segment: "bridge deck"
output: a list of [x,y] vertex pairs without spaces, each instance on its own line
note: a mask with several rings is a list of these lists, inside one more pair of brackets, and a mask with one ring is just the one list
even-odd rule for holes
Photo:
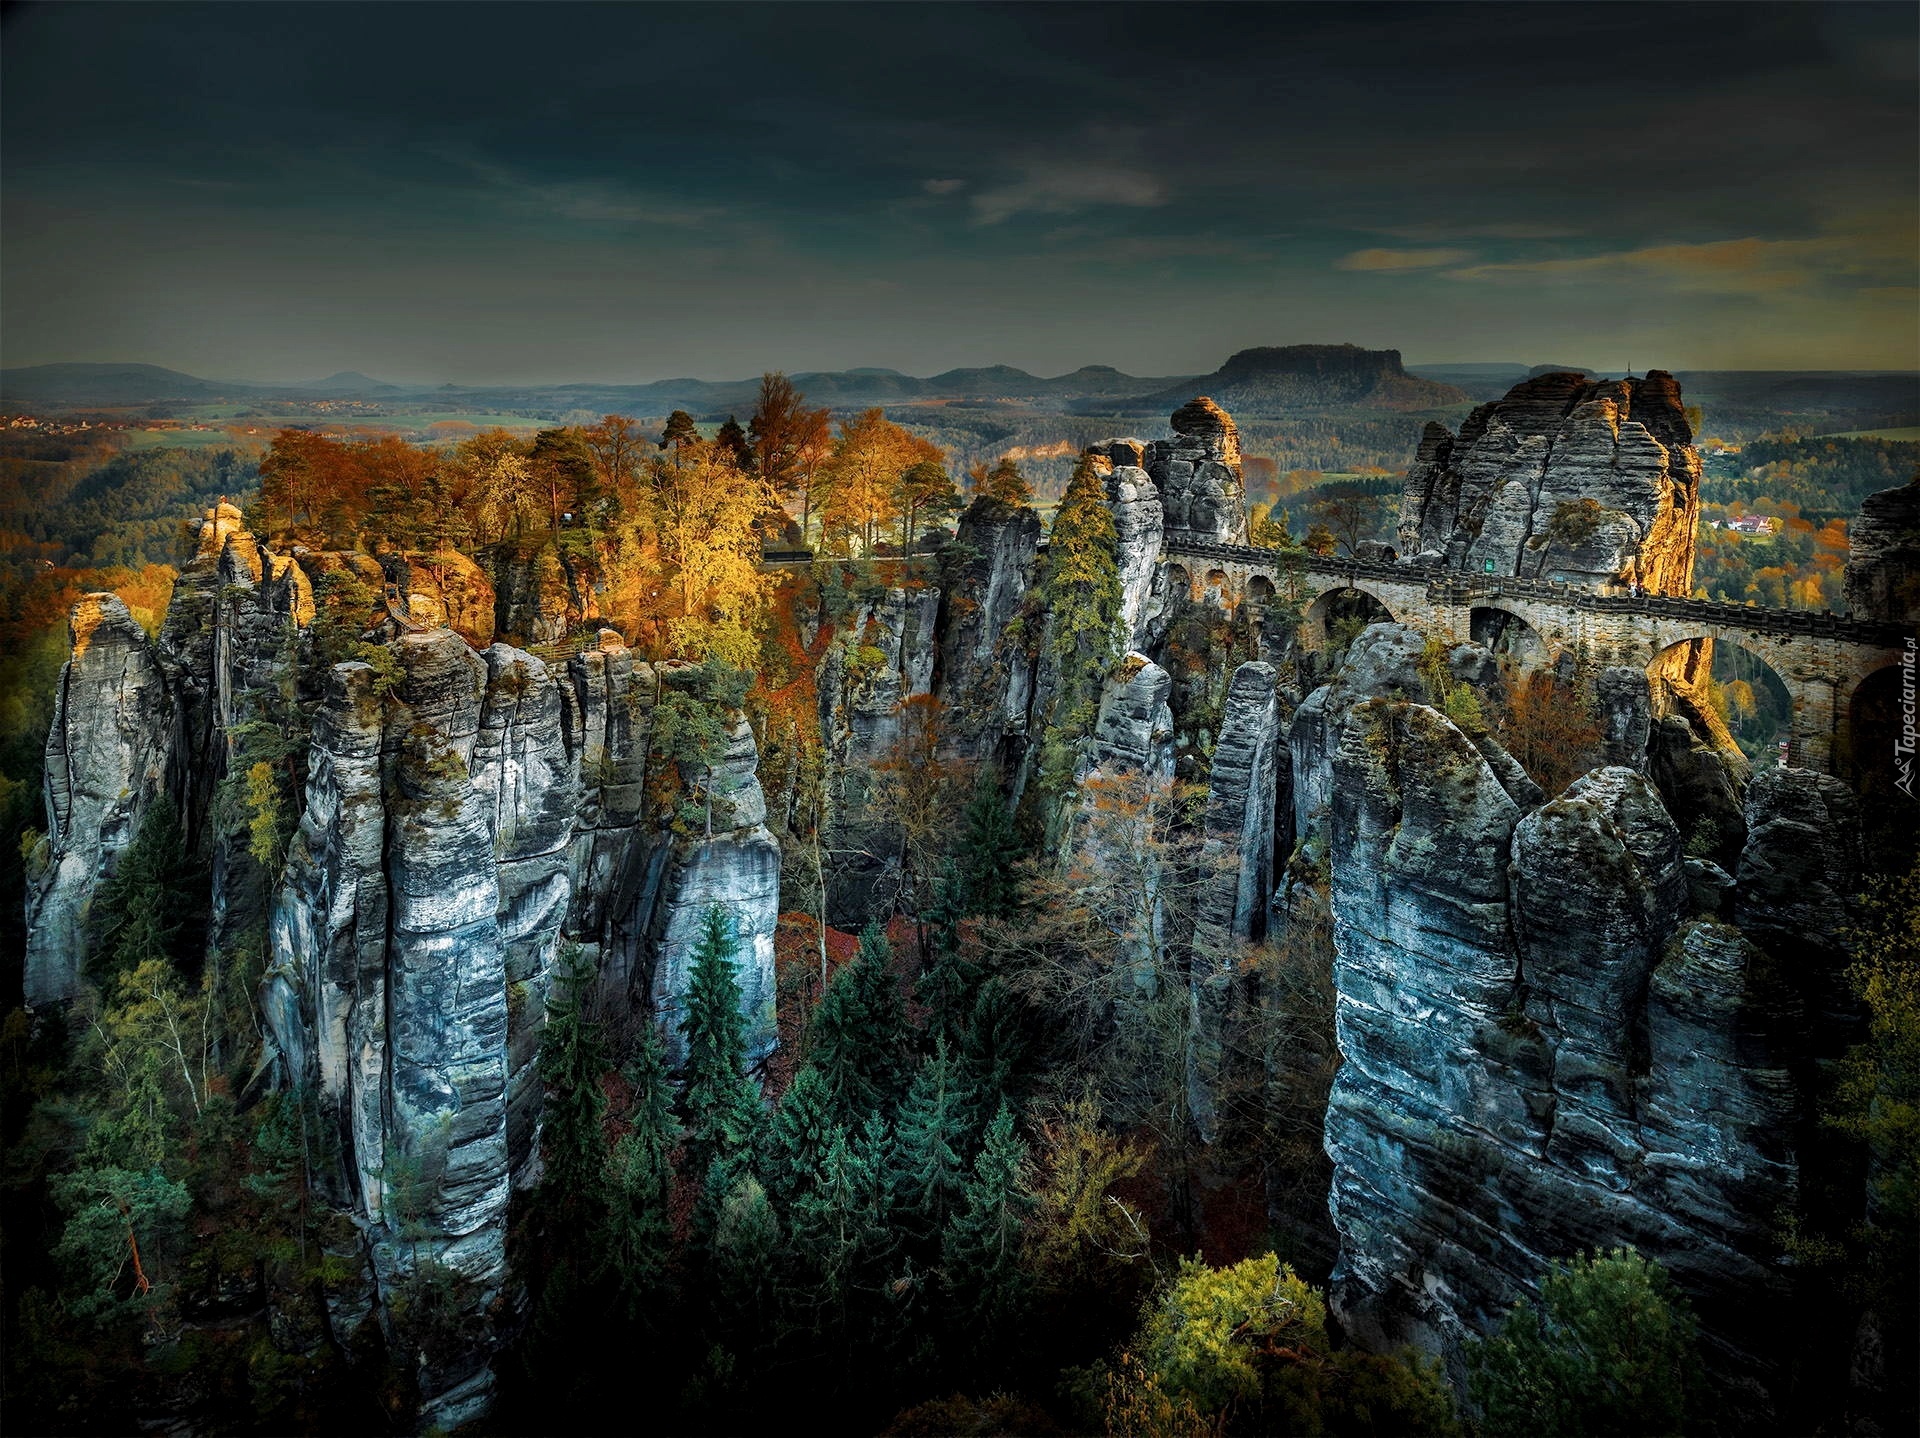
[[1317,576],[1339,578],[1350,584],[1363,579],[1425,585],[1430,602],[1457,606],[1505,595],[1545,600],[1582,610],[1690,620],[1705,625],[1771,633],[1827,636],[1874,646],[1898,646],[1911,631],[1897,625],[1858,620],[1830,612],[1794,611],[1662,595],[1604,595],[1565,582],[1414,567],[1410,565],[1304,555],[1299,551],[1286,551],[1170,538],[1164,543],[1163,553],[1271,569],[1294,565]]

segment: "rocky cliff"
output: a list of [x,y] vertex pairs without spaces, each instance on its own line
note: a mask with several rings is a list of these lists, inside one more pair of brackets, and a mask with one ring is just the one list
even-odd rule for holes
[[1849,528],[1850,553],[1844,577],[1847,608],[1854,617],[1898,623],[1920,623],[1920,473],[1907,484],[1869,495]]
[[1457,434],[1429,423],[1403,487],[1399,526],[1399,551],[1468,571],[1562,579],[1591,588],[1637,584],[1642,592],[1686,595],[1691,587],[1701,465],[1674,378],[1657,370],[1641,379],[1595,381],[1573,372],[1542,375],[1514,387],[1504,399],[1473,410]]
[[[89,595],[76,607],[45,768],[51,832],[32,860],[28,992],[34,1004],[69,998],[84,972],[91,898],[155,801],[172,798],[210,863],[209,951],[245,949],[264,931],[267,967],[258,998],[269,1044],[263,1070],[320,1100],[339,1160],[315,1182],[363,1234],[362,1280],[329,1292],[336,1333],[346,1334],[371,1308],[414,1356],[424,1419],[451,1428],[487,1407],[496,1324],[516,1312],[505,1253],[508,1194],[535,1176],[540,1094],[534,1066],[550,972],[561,944],[575,941],[599,966],[604,1001],[653,1015],[672,1031],[702,911],[717,903],[731,914],[750,1053],[760,1059],[774,1046],[772,937],[778,913],[779,848],[766,827],[753,733],[737,712],[718,715],[723,739],[707,763],[654,756],[652,715],[663,694],[699,685],[694,667],[638,664],[611,630],[557,671],[510,645],[473,646],[493,628],[486,577],[460,558],[266,552],[225,504],[209,513],[158,642],[149,641],[114,595]],[[248,735],[303,733],[301,698],[311,696],[311,738],[292,755],[304,778],[283,866],[275,873],[213,796],[246,762]],[[426,1272],[444,1276],[459,1296],[458,1336],[413,1348],[391,1319]],[[668,810],[650,800],[648,779],[673,767]],[[351,641],[360,657],[328,665],[325,647]]]
[[[1418,694],[1405,665],[1406,639],[1384,624],[1363,635],[1339,687],[1320,692],[1296,721],[1293,746],[1309,792],[1325,794],[1336,945],[1340,1069],[1327,1114],[1326,1143],[1334,1164],[1333,1213],[1342,1244],[1333,1293],[1348,1329],[1374,1343],[1411,1342],[1458,1357],[1460,1338],[1483,1331],[1557,1259],[1579,1248],[1632,1243],[1671,1269],[1698,1306],[1718,1370],[1761,1412],[1781,1354],[1762,1299],[1786,1291],[1772,1215],[1791,1202],[1797,1185],[1793,1135],[1812,1098],[1796,1074],[1805,1008],[1833,978],[1789,986],[1762,945],[1815,915],[1770,906],[1829,902],[1791,875],[1832,862],[1840,889],[1858,829],[1833,780],[1786,770],[1753,785],[1737,906],[1748,934],[1702,911],[1716,887],[1691,885],[1680,833],[1652,783],[1634,766],[1595,769],[1548,802],[1501,781],[1496,762]],[[1323,757],[1331,778],[1312,777]]]
[[26,997],[33,1004],[66,999],[78,989],[87,947],[88,913],[96,886],[131,841],[147,808],[165,792],[178,734],[172,692],[150,642],[117,595],[93,592],[80,599],[69,620],[70,658],[62,670],[45,755],[44,799],[50,830],[28,856]]

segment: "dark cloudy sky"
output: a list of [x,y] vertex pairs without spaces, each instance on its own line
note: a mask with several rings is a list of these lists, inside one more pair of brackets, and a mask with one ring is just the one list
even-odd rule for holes
[[1616,367],[1912,367],[1919,364],[1915,248],[1920,116],[1915,5],[1575,4],[1403,6],[443,5],[49,5],[10,8],[3,29],[4,361],[140,360],[226,378],[303,379],[346,367],[404,380],[628,380],[883,364],[916,373],[999,361],[1046,373],[1105,362],[1141,375],[1204,371],[1243,345],[1346,341],[1402,350],[1410,362],[1507,360]]

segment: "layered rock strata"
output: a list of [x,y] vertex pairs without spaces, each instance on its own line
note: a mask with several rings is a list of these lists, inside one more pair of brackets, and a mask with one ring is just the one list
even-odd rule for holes
[[48,832],[27,856],[25,998],[30,1005],[65,1000],[77,991],[86,958],[89,910],[96,887],[134,837],[149,806],[167,791],[168,771],[174,760],[177,730],[172,692],[152,644],[117,595],[89,592],[74,607],[69,622],[70,657],[61,672],[45,754],[43,786]]
[[1475,408],[1456,435],[1430,422],[1403,485],[1398,550],[1472,572],[1559,579],[1587,587],[1638,587],[1642,592],[1686,595],[1691,588],[1701,464],[1674,379],[1655,370],[1642,379],[1596,381],[1576,373],[1543,374],[1514,387],[1503,400]]
[[1844,575],[1846,602],[1850,614],[1856,618],[1906,624],[1920,623],[1920,474],[1906,484],[1866,496],[1848,532],[1849,556]]
[[[1771,1219],[1795,1194],[1794,1120],[1806,1101],[1789,1070],[1801,1006],[1757,944],[1717,919],[1694,917],[1699,878],[1683,860],[1683,837],[1646,774],[1622,765],[1593,770],[1551,802],[1511,791],[1485,753],[1435,709],[1408,696],[1404,642],[1382,625],[1356,645],[1356,665],[1295,742],[1331,748],[1328,824],[1341,1068],[1327,1112],[1326,1142],[1335,1170],[1331,1209],[1342,1242],[1333,1293],[1344,1324],[1370,1345],[1414,1342],[1458,1361],[1463,1337],[1491,1329],[1514,1299],[1531,1294],[1549,1263],[1579,1249],[1631,1243],[1669,1268],[1697,1304],[1718,1372],[1739,1382],[1760,1411],[1778,1332],[1758,1319],[1765,1297],[1786,1292]],[[1820,819],[1813,828],[1844,846],[1845,823]]]

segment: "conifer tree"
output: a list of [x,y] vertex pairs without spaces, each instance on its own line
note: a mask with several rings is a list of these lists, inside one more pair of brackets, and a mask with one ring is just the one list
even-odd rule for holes
[[733,414],[729,416],[716,432],[714,443],[717,449],[724,453],[742,473],[752,473],[755,467],[755,457],[746,433]]
[[773,1116],[766,1165],[767,1187],[775,1200],[790,1206],[819,1180],[821,1161],[838,1126],[835,1121],[832,1091],[817,1066],[809,1062],[798,1071]]
[[1030,1048],[1018,1000],[1002,980],[989,976],[975,989],[966,1022],[961,1030],[957,1058],[962,1080],[973,1100],[973,1128],[983,1128],[990,1114],[1012,1096],[1011,1091]]
[[744,1386],[750,1387],[762,1364],[752,1361],[771,1337],[774,1310],[776,1261],[781,1246],[780,1223],[763,1187],[751,1172],[740,1172],[720,1205],[711,1240],[711,1299],[715,1337],[739,1359],[745,1359]]
[[1015,1135],[1012,1111],[1003,1102],[987,1131],[985,1142],[965,1186],[965,1206],[948,1224],[943,1237],[943,1276],[955,1336],[974,1351],[977,1361],[991,1362],[994,1354],[1008,1352],[1026,1302],[1026,1284],[1022,1258],[1022,1234],[1033,1200],[1026,1178],[1026,1145]]
[[690,969],[685,1015],[680,1026],[686,1041],[684,1110],[687,1121],[688,1172],[697,1179],[705,1179],[714,1160],[746,1154],[761,1124],[759,1096],[745,1070],[745,1024],[733,962],[734,942],[732,921],[718,904],[707,907]]
[[981,977],[981,969],[963,951],[959,922],[962,912],[962,886],[950,862],[934,886],[934,901],[925,916],[933,956],[914,982],[916,1000],[926,1009],[925,1035],[933,1039],[945,1038],[951,1046],[960,1043]]
[[999,777],[990,770],[982,774],[964,814],[965,828],[958,851],[963,902],[966,914],[987,917],[1008,917],[1017,909],[1019,896],[1015,865],[1023,850],[1010,813],[999,791]]
[[882,928],[873,923],[863,932],[857,956],[833,979],[815,1014],[810,1031],[812,1063],[817,1065],[833,1096],[836,1116],[850,1123],[890,1102],[898,1090],[906,1038],[905,1010],[891,967],[891,947]]
[[102,880],[88,915],[94,945],[87,966],[90,979],[104,991],[112,991],[114,980],[155,958],[174,965],[176,955],[193,948],[193,936],[188,933],[193,887],[185,854],[185,840],[173,800],[163,792],[146,807],[133,842],[122,852],[112,873]]
[[784,1302],[793,1332],[808,1334],[835,1372],[835,1385],[846,1373],[860,1292],[877,1290],[882,1276],[878,1270],[892,1244],[882,1215],[871,1201],[876,1188],[872,1154],[842,1126],[833,1124],[808,1182],[791,1204],[791,1253],[795,1259]]
[[610,1190],[605,1259],[630,1320],[644,1321],[651,1315],[664,1288],[672,1247],[673,1231],[669,1208],[672,1181],[671,1152],[677,1140],[663,1046],[654,1025],[646,1024],[627,1073],[633,1097],[629,1112],[630,1130],[614,1145],[610,1166]]
[[605,1192],[607,1148],[601,1122],[606,1099],[600,1082],[609,1062],[599,1027],[585,1011],[588,990],[594,979],[594,969],[577,944],[568,944],[561,954],[548,1003],[538,1068],[546,1090],[543,1112],[542,1150],[549,1207],[574,1225],[598,1225]]
[[700,435],[697,426],[691,415],[684,411],[676,409],[667,418],[662,437],[658,445],[659,450],[683,449],[700,441]]
[[904,1226],[919,1239],[934,1243],[963,1196],[968,1128],[969,1095],[943,1041],[936,1043],[934,1054],[922,1062],[898,1119],[896,1167],[898,1200]]

